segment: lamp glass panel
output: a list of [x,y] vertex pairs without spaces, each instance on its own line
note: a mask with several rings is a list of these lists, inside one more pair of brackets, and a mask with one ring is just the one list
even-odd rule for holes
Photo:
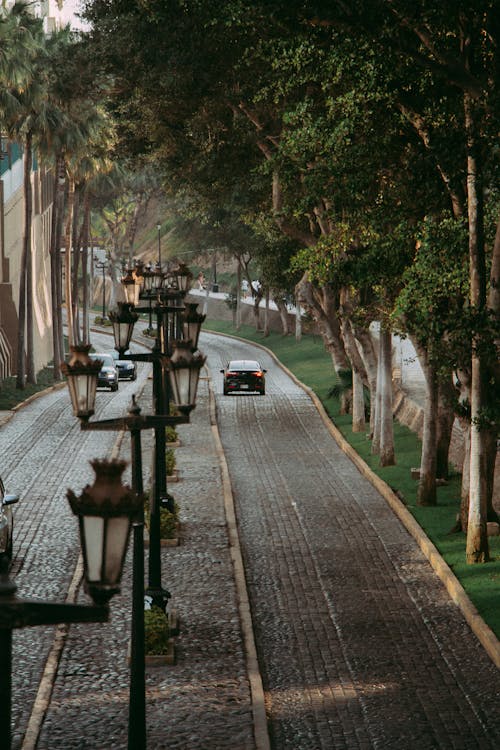
[[190,400],[189,403],[194,404],[196,401],[197,394],[198,384],[200,373],[200,368],[196,367],[192,367],[190,370],[190,377],[189,396]]
[[118,350],[124,350],[128,349],[133,330],[133,326],[134,324],[118,322],[113,322],[114,335],[115,345]]
[[185,367],[174,369],[174,376],[172,379],[176,382],[173,387],[174,393],[174,402],[178,405],[185,405],[189,404],[190,374],[189,368]]
[[126,516],[115,516],[107,519],[106,549],[105,556],[105,568],[104,572],[105,582],[109,584],[113,584],[119,581],[121,576],[123,559],[126,549],[128,539],[130,524],[130,519]]
[[139,299],[139,285],[134,283],[135,284],[122,284],[125,291],[125,295],[127,299],[127,302],[131,305],[136,305]]
[[198,347],[198,342],[201,325],[201,323],[195,322],[185,322],[183,325],[183,332],[184,340],[192,340],[192,349],[194,350]]
[[85,556],[87,564],[87,580],[90,582],[100,582],[103,574],[104,538],[105,530],[105,518],[94,516],[85,516],[82,518],[84,539],[81,541],[85,546]]
[[80,374],[76,375],[72,375],[68,377],[68,384],[74,412],[75,416],[85,415],[94,410],[97,381],[97,375]]

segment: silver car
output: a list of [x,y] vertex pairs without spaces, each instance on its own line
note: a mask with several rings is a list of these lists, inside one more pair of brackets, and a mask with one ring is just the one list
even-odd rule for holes
[[12,506],[19,501],[18,495],[10,494],[6,495],[3,483],[0,477],[0,572],[6,572],[10,565],[12,559],[13,541],[13,517]]

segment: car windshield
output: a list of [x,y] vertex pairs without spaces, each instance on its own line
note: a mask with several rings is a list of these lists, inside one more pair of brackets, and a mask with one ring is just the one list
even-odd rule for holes
[[237,360],[228,362],[228,370],[241,371],[243,370],[248,371],[260,371],[261,369],[260,365],[257,361],[247,360]]

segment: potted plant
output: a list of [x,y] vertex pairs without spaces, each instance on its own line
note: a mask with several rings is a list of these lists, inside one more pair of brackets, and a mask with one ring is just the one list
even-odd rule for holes
[[166,440],[167,444],[171,447],[178,447],[180,444],[178,434],[176,428],[169,424],[166,428]]
[[[160,542],[161,546],[178,546],[179,542],[179,509],[178,505],[174,500],[174,507],[172,512],[164,507],[160,507]],[[145,498],[145,545],[149,545],[149,497],[146,493]]]
[[167,481],[174,482],[178,481],[178,477],[176,467],[176,460],[175,453],[173,448],[170,447],[166,449],[165,455],[167,476]]
[[147,665],[152,666],[160,666],[166,664],[175,664],[175,659],[174,642],[171,635],[168,615],[159,607],[154,605],[144,611],[145,637],[145,660]]

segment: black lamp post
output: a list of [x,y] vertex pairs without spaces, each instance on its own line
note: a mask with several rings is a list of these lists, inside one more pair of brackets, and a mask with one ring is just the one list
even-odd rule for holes
[[[145,691],[144,615],[144,542],[143,495],[141,433],[142,429],[162,429],[164,434],[166,425],[185,423],[189,421],[188,416],[151,415],[142,417],[134,396],[127,417],[90,422],[89,417],[94,413],[95,399],[95,389],[87,387],[80,390],[88,395],[87,403],[73,403],[73,411],[79,415],[81,430],[130,430],[131,439],[132,486],[137,496],[141,497],[141,511],[136,516],[134,524],[132,615],[131,670],[129,706],[129,729],[128,750],[146,750]],[[77,390],[71,379],[82,378],[85,354],[81,353],[76,367],[68,363],[64,369],[72,399]],[[118,330],[121,343],[127,343],[127,335],[130,340],[134,322],[121,319],[114,322],[115,335]],[[122,307],[122,318],[132,317],[125,303]],[[92,381],[95,376],[91,368],[87,364],[87,378]],[[129,333],[123,338],[123,327],[130,325]],[[170,594],[162,591],[162,605]],[[137,355],[133,358],[142,359],[141,355]],[[112,587],[112,583],[108,582],[108,586]],[[115,317],[120,318],[120,312]]]
[[159,271],[161,272],[162,265],[161,250],[161,224],[159,223],[157,224],[158,240],[158,263]]
[[[96,389],[97,367],[88,356],[89,347],[72,347],[72,359],[62,369],[67,378],[75,415],[79,417],[82,430],[129,430],[131,434],[132,486],[136,493],[142,495],[142,470],[141,433],[142,429],[155,429],[154,491],[150,508],[150,543],[148,593],[156,604],[164,608],[170,594],[161,585],[160,507],[169,497],[166,486],[165,448],[165,426],[189,423],[189,413],[194,408],[200,369],[205,360],[200,354],[193,356],[190,341],[169,359],[162,350],[164,328],[162,322],[170,309],[160,300],[155,307],[158,320],[158,333],[153,352],[145,354],[124,354],[129,345],[138,315],[130,301],[118,304],[118,311],[110,314],[113,325],[116,348],[123,358],[139,361],[150,361],[153,365],[153,387],[155,415],[142,416],[134,398],[127,417],[92,422],[88,420],[94,412]],[[144,556],[143,517],[134,523],[134,542],[131,673],[128,750],[146,750],[145,716],[144,637]],[[174,417],[169,414],[164,375],[167,367],[176,406],[180,414]],[[130,272],[127,276],[128,300],[135,299],[139,283]]]
[[[194,407],[196,395],[196,388],[202,363],[199,356],[190,358],[177,356],[167,378],[168,357],[172,352],[170,326],[174,329],[181,328],[177,324],[179,315],[186,310],[183,306],[167,304],[178,300],[181,295],[178,289],[164,289],[156,292],[158,299],[154,309],[157,319],[157,335],[153,350],[147,354],[136,354],[124,355],[119,347],[115,332],[115,345],[123,358],[139,361],[148,361],[153,363],[153,405],[155,415],[169,415],[169,383],[175,375],[182,384],[176,391],[175,402],[179,412],[187,415]],[[155,430],[153,476],[150,509],[150,534],[148,584],[147,593],[152,597],[155,604],[164,607],[169,594],[161,585],[161,554],[160,515],[161,507],[173,508],[167,489],[167,478],[165,452],[166,448],[165,428],[159,424]],[[193,337],[197,342],[203,317],[198,315],[196,323],[191,315],[191,330]],[[184,387],[183,374],[190,367],[195,375],[189,377],[190,388]],[[180,275],[187,280],[191,277],[190,271],[184,266]],[[187,288],[188,284],[182,281],[182,287]],[[134,310],[141,312],[142,308],[138,307]],[[143,293],[147,293],[146,282]],[[126,319],[121,312],[122,320]]]
[[112,596],[118,592],[131,524],[143,500],[122,485],[117,476],[111,488],[104,475],[115,472],[117,463],[103,461],[93,463],[96,472],[102,475],[92,488],[87,487],[79,499],[69,490],[68,497],[74,511],[79,515],[86,589],[94,601],[94,606],[86,605],[47,602],[39,600],[20,599],[16,594],[17,587],[5,573],[0,576],[0,729],[1,746],[7,750],[11,749],[12,633],[13,629],[29,626],[63,623],[90,622],[107,622],[109,614],[107,603]]

